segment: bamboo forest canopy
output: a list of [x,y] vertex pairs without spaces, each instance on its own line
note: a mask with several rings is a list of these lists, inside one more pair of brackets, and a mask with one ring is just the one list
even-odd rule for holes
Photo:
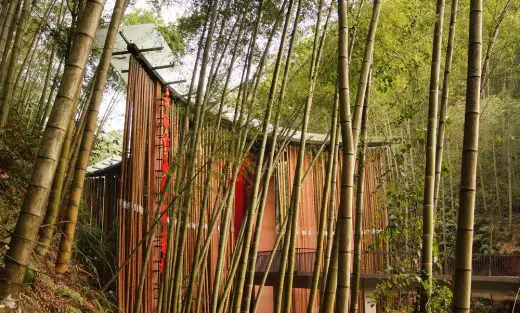
[[520,289],[520,2],[510,0],[53,0],[0,0],[0,309],[34,312],[78,311],[151,313],[226,312],[358,313],[373,312],[512,312]]

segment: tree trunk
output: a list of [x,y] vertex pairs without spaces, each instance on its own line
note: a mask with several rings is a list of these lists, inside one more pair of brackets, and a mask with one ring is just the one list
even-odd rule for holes
[[507,152],[507,170],[508,192],[508,230],[509,234],[512,234],[512,228],[513,208],[513,204],[512,181],[512,166],[511,144],[512,146],[511,138],[510,117],[508,116],[506,117],[507,125],[507,148],[506,146]]
[[359,21],[362,11],[363,7],[365,3],[365,0],[360,0],[358,5],[358,9],[357,13],[355,17],[355,22],[351,29],[349,31],[349,35],[350,41],[349,39],[348,58],[350,64],[352,58],[354,47],[355,42],[357,37],[357,32],[358,24],[361,22]]
[[440,190],[442,166],[444,149],[445,131],[445,125],[447,116],[450,86],[450,81],[455,33],[457,18],[458,0],[452,0],[449,31],[446,52],[443,83],[440,107],[437,135],[435,163],[435,178],[434,207],[437,207],[438,199]]
[[[333,172],[330,196],[328,212],[327,239],[326,251],[325,256],[324,262],[323,277],[323,289],[320,295],[320,302],[323,309],[323,303],[325,298],[325,294],[326,284],[330,284],[328,276],[329,272],[329,268],[331,261],[332,248],[333,246],[335,234],[335,228],[337,216],[336,217],[337,212],[336,208],[337,188],[338,164],[339,140],[337,140],[333,164]],[[337,99],[337,93],[335,93],[335,102],[337,107],[339,103],[339,99]],[[335,136],[339,136],[340,128],[337,129],[338,134]],[[336,265],[337,263],[337,257],[336,259]]]
[[425,177],[423,201],[422,251],[421,286],[421,313],[431,312],[430,301],[432,283],[433,247],[434,229],[435,167],[436,157],[438,104],[439,82],[441,58],[442,38],[444,7],[444,0],[437,0],[437,4],[435,20],[430,78],[428,119],[426,144]]
[[[38,130],[38,126],[41,125],[41,121],[45,112],[45,101],[48,88],[51,83],[52,71],[57,48],[57,43],[50,40],[51,48],[51,52],[49,56],[48,66],[43,83],[43,87],[38,103],[38,107],[33,131]],[[59,19],[58,23],[58,27],[62,26],[65,14],[63,8],[65,2],[62,2],[59,13],[58,18]]]
[[9,62],[0,99],[0,138],[2,137],[6,127],[9,110],[12,100],[14,88],[14,83],[16,66],[19,58],[23,39],[30,15],[31,7],[31,0],[23,0],[22,9],[20,17],[17,24],[17,28]]
[[47,119],[50,115],[52,108],[52,101],[55,97],[55,91],[58,87],[58,77],[62,71],[63,61],[65,60],[61,59],[57,68],[53,81],[50,92],[49,93],[44,106],[43,114],[40,121],[39,120],[40,129],[42,132],[45,128]]
[[[39,255],[44,255],[48,252],[55,230],[60,207],[61,200],[63,189],[63,185],[66,175],[68,162],[71,150],[71,145],[74,129],[74,113],[70,119],[65,139],[60,156],[59,162],[56,171],[50,193],[47,209],[43,222],[39,231],[39,242],[35,249]],[[74,107],[77,107],[77,103],[80,95],[79,89],[74,98]]]
[[352,214],[354,190],[355,144],[353,140],[352,119],[350,108],[349,81],[348,44],[348,35],[347,4],[345,0],[338,0],[338,26],[339,30],[338,41],[338,65],[340,116],[340,120],[342,140],[342,164],[341,179],[340,202],[337,221],[338,241],[337,302],[336,312],[343,313],[348,312],[348,299],[350,292],[350,273],[352,258],[351,254],[352,228]]
[[322,267],[323,253],[324,249],[323,245],[324,243],[327,220],[329,197],[333,197],[330,192],[334,173],[334,159],[336,155],[338,136],[337,126],[338,122],[337,114],[338,108],[338,102],[334,101],[334,107],[332,111],[331,126],[331,139],[329,142],[329,156],[327,162],[327,168],[320,206],[319,228],[318,232],[317,249],[313,269],[312,283],[307,308],[307,312],[310,313],[314,312],[314,305],[317,295]]
[[353,141],[357,149],[357,145],[361,127],[362,108],[365,100],[365,93],[367,89],[367,85],[369,76],[369,72],[373,61],[373,54],[375,39],[381,3],[381,0],[374,0],[371,19],[367,36],[366,41],[362,66],[359,80],[354,109],[352,127],[353,137]]
[[[204,46],[204,50],[202,56],[196,95],[195,100],[195,114],[193,125],[193,129],[188,144],[186,158],[186,176],[188,179],[194,176],[194,169],[196,158],[196,150],[202,133],[204,103],[203,99],[204,85],[208,64],[209,56],[213,39],[218,12],[218,0],[213,0],[208,15],[209,24]],[[182,271],[187,229],[187,215],[185,212],[191,207],[192,201],[191,197],[193,188],[192,183],[188,183],[185,200],[182,209],[179,227],[181,227],[178,240],[179,244],[177,248],[178,252],[172,265],[174,270],[172,280],[174,283],[171,289],[171,293],[173,297],[173,303],[170,299],[170,304],[174,311],[177,309],[178,304],[177,300],[180,294],[181,284],[183,277]]]
[[14,33],[15,20],[17,15],[17,9],[19,6],[19,1],[15,0],[11,0],[9,3],[2,29],[2,31],[0,34],[0,52],[1,60],[7,57],[8,50],[6,48],[8,41],[8,35]]
[[19,218],[10,243],[10,248],[6,255],[5,267],[0,278],[0,297],[4,298],[10,294],[16,296],[20,290],[37,234],[49,195],[62,146],[73,109],[72,101],[81,84],[84,70],[91,48],[95,32],[97,28],[103,6],[103,0],[89,0],[86,4],[85,10],[75,34],[76,37],[67,61],[61,84],[50,118],[42,138],[42,144],[38,154]]
[[470,5],[469,34],[467,85],[462,158],[459,209],[457,224],[455,270],[453,285],[453,299],[452,308],[454,313],[470,312],[473,232],[476,191],[476,181],[478,150],[480,102],[481,67],[482,59],[482,0],[471,0]]
[[357,313],[359,309],[358,303],[358,299],[360,292],[360,273],[361,253],[363,226],[364,196],[365,164],[365,152],[367,144],[367,125],[371,78],[370,73],[366,87],[366,91],[362,114],[361,131],[358,150],[357,186],[356,195],[356,212],[355,225],[354,248],[353,270],[352,277],[353,280],[350,305],[350,313]]
[[481,96],[483,95],[483,91],[488,84],[490,72],[489,67],[491,58],[493,51],[494,45],[498,37],[501,25],[508,11],[512,4],[512,0],[508,0],[506,3],[497,20],[491,36],[487,46],[484,61],[482,68],[481,77],[482,83],[481,81],[480,92]]
[[[189,283],[188,290],[184,306],[184,312],[190,312],[192,300],[195,284],[195,280],[197,276],[197,270],[195,266],[200,257],[204,228],[203,219],[207,210],[207,202],[209,198],[210,179],[213,161],[211,156],[208,165],[208,169],[206,175],[205,189],[202,210],[200,216],[195,247],[195,253],[192,264],[192,278]],[[243,36],[244,26],[243,18],[241,18],[239,32],[236,39],[225,81],[221,97],[220,99],[219,110],[217,114],[217,120],[215,128],[215,132],[220,131],[221,121],[221,117],[224,106],[229,84],[233,70],[241,40]],[[210,155],[216,151],[217,137],[215,136],[211,144]]]
[[57,273],[64,273],[67,269],[72,253],[72,248],[77,220],[78,212],[84,185],[86,170],[92,147],[98,114],[101,101],[106,82],[114,45],[123,13],[125,9],[125,0],[117,0],[114,7],[103,50],[96,74],[93,92],[88,107],[88,111],[86,116],[85,127],[82,138],[79,152],[68,205],[67,208],[65,222],[63,226],[63,234],[60,243],[55,269]]
[[2,73],[0,76],[0,101],[5,86],[5,82],[7,78],[7,72],[10,60],[12,53],[10,53],[12,49],[14,38],[16,34],[16,24],[17,26],[16,20],[18,19],[21,7],[18,4],[14,7],[16,8],[14,14],[14,19],[9,26],[10,27],[6,38],[5,47],[4,51],[3,56],[0,62],[0,73]]
[[[1,2],[0,19],[0,38],[6,23],[7,16],[9,12],[10,7],[12,2],[15,2],[10,0],[9,0],[5,0]],[[0,53],[0,61],[2,57],[2,56]]]
[[[244,311],[249,313],[252,288],[249,275],[247,278],[247,283],[243,302],[242,298],[248,265],[253,266],[256,259],[256,234],[251,252],[250,244],[255,224],[254,217],[256,212],[256,225],[255,230],[257,234],[261,231],[261,225],[263,213],[263,194],[265,194],[265,190],[262,193],[262,199],[258,199],[261,189],[261,183],[263,171],[263,161],[266,150],[271,114],[274,103],[274,97],[280,70],[282,57],[285,47],[286,36],[288,27],[291,17],[294,4],[294,0],[289,0],[289,3],[284,23],[272,78],[262,126],[262,139],[256,167],[253,189],[246,223],[244,245],[240,259],[238,277],[235,286],[234,305],[233,309],[235,313],[239,312],[241,307],[242,301],[244,304]],[[268,161],[266,166],[268,171],[265,178],[263,189],[268,188],[271,169],[274,155],[275,145],[278,130],[275,126],[272,145]],[[285,1],[281,11],[285,10]],[[273,31],[273,35],[276,30],[276,25]],[[258,212],[255,211],[258,206]]]
[[500,219],[504,215],[502,214],[501,201],[501,195],[499,185],[498,173],[496,155],[495,139],[494,137],[492,143],[493,163],[494,178],[495,192],[495,205],[498,211]]

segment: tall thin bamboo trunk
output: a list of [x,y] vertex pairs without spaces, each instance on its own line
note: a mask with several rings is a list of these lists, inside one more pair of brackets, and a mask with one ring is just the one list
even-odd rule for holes
[[[209,196],[209,190],[211,178],[213,159],[211,156],[208,165],[208,166],[205,188],[202,210],[200,216],[195,247],[195,253],[192,264],[192,278],[189,283],[187,295],[185,300],[184,309],[185,312],[189,312],[191,308],[192,298],[194,290],[197,273],[196,264],[200,257],[204,228],[203,219],[207,210],[207,203]],[[217,114],[217,120],[215,128],[215,132],[220,131],[221,121],[221,117],[224,106],[229,84],[238,52],[242,38],[244,29],[244,22],[243,18],[241,18],[239,32],[236,39],[225,81],[221,97],[220,99],[219,110]],[[210,154],[212,154],[216,149],[216,145],[218,141],[216,135],[211,143]]]
[[[287,262],[287,279],[283,288],[283,292],[279,293],[285,295],[284,307],[284,311],[290,312],[292,305],[292,296],[293,282],[295,263],[296,237],[298,226],[298,221],[302,180],[302,174],[304,165],[306,149],[307,133],[308,125],[313,101],[315,85],[317,79],[322,48],[319,44],[318,40],[320,32],[320,23],[323,1],[321,1],[318,10],[318,17],[315,29],[313,46],[313,53],[311,58],[310,75],[308,83],[308,91],[305,105],[300,139],[291,195],[289,210],[290,235],[289,242],[285,242],[289,249],[284,249],[284,263]],[[291,41],[295,40],[300,12],[297,12],[293,33],[291,37]],[[298,10],[301,10],[302,2],[300,1],[298,5]],[[285,275],[282,271],[281,275]]]
[[443,157],[444,150],[445,130],[445,125],[447,117],[450,87],[450,80],[452,64],[454,42],[457,18],[458,0],[452,0],[449,30],[446,51],[446,57],[445,61],[443,82],[439,116],[437,135],[435,163],[435,176],[434,207],[437,207],[440,189]]
[[[7,16],[9,12],[10,7],[12,2],[15,2],[10,0],[5,0],[1,2],[0,18],[0,38],[6,23]],[[0,54],[0,61],[2,57],[2,54]]]
[[[335,229],[337,214],[336,206],[337,202],[337,187],[338,165],[339,140],[337,140],[333,164],[333,172],[330,195],[328,213],[327,212],[328,218],[327,233],[326,250],[324,258],[323,280],[323,286],[322,291],[320,294],[320,302],[323,304],[325,297],[326,284],[330,284],[328,276],[329,272],[329,268],[331,261],[332,249],[334,241],[335,233]],[[335,101],[337,107],[339,105],[339,101],[338,96],[336,91],[335,94]],[[340,129],[340,128],[338,126],[337,133],[338,138]],[[323,308],[323,305],[320,307]]]
[[373,3],[372,14],[367,36],[365,46],[363,61],[359,80],[354,109],[352,126],[353,138],[356,150],[361,128],[362,110],[365,99],[365,94],[367,87],[369,77],[369,73],[373,60],[373,54],[376,34],[381,4],[381,0],[374,0]]
[[14,83],[16,67],[21,51],[23,38],[25,34],[30,15],[31,7],[31,0],[23,0],[21,14],[17,24],[17,28],[9,62],[5,78],[2,92],[0,96],[0,137],[2,137],[6,127],[9,110],[12,100],[14,89]]
[[437,135],[438,101],[440,68],[441,64],[442,33],[443,27],[444,5],[444,0],[437,0],[431,64],[430,75],[428,117],[426,140],[425,151],[426,149],[425,172],[423,203],[422,247],[421,288],[420,307],[422,313],[426,313],[431,311],[430,302],[432,283],[433,249],[434,226],[435,170]]
[[[38,103],[38,107],[33,131],[37,130],[45,110],[45,101],[48,89],[51,84],[52,71],[54,63],[54,59],[56,54],[57,48],[57,44],[51,40],[49,42],[51,45],[51,52],[49,58],[47,69],[43,83],[43,87]],[[63,10],[64,2],[62,2],[59,13],[58,22],[58,26],[61,27],[65,14],[62,14]]]
[[[341,179],[340,202],[338,214],[337,229],[338,233],[338,260],[337,283],[337,297],[336,312],[343,313],[348,312],[348,304],[350,292],[350,272],[352,260],[351,252],[352,228],[352,213],[354,194],[355,145],[353,135],[352,119],[350,107],[349,82],[348,43],[348,33],[347,4],[345,0],[338,0],[338,28],[339,33],[338,38],[338,67],[340,115],[340,120],[342,140],[342,164]],[[332,305],[327,302],[326,306]]]
[[67,209],[65,222],[63,226],[63,235],[60,242],[55,269],[57,273],[64,273],[67,269],[72,253],[72,248],[80,203],[84,185],[86,170],[92,147],[99,109],[109,70],[115,39],[118,34],[118,30],[125,7],[125,0],[117,0],[114,7],[103,50],[96,74],[93,93],[91,97],[86,118],[84,130],[72,185],[71,192]]
[[349,33],[349,38],[348,58],[350,64],[352,58],[354,47],[355,42],[356,42],[358,26],[360,22],[360,18],[364,4],[365,4],[365,0],[361,0],[356,4],[358,5],[358,9],[357,13],[355,17],[354,25],[350,28]]
[[17,25],[16,21],[20,14],[21,7],[17,1],[17,5],[15,6],[14,19],[11,23],[8,34],[7,34],[5,46],[2,60],[0,62],[0,73],[2,73],[0,76],[0,99],[2,95],[5,88],[5,82],[8,76],[8,66],[9,66],[12,53],[11,52],[13,44],[14,39],[16,34],[16,29]]
[[[69,157],[70,157],[71,145],[74,129],[74,123],[75,115],[72,113],[69,123],[65,139],[60,156],[59,162],[57,167],[52,186],[47,207],[47,211],[44,217],[39,233],[38,245],[36,246],[36,250],[39,255],[44,255],[48,252],[56,227],[57,220],[59,212],[60,204],[63,188],[63,183],[65,179]],[[76,108],[80,94],[79,90],[74,97],[74,105]]]
[[81,84],[84,70],[99,21],[104,2],[100,0],[88,0],[85,7],[84,12],[75,33],[75,39],[67,61],[62,80],[49,121],[43,135],[42,142],[34,167],[30,183],[27,190],[21,212],[16,225],[5,260],[5,267],[2,271],[0,278],[0,298],[18,294],[22,285],[28,262],[33,248],[49,194],[67,129],[73,109],[72,101]]
[[[170,282],[172,275],[174,256],[173,245],[175,238],[176,231],[179,228],[174,223],[170,223],[167,230],[167,241],[166,245],[167,253],[164,262],[164,271],[160,289],[157,312],[161,313],[168,311],[170,288],[171,290]],[[208,22],[206,21],[198,42],[198,48],[188,92],[187,103],[191,103],[191,99],[192,95],[199,63],[203,49],[203,44]],[[180,164],[176,167],[170,167],[170,173],[166,176],[166,181],[164,185],[165,190],[170,184],[173,173],[172,171],[175,171],[175,181],[180,181],[180,176],[182,172],[183,162],[182,153],[182,149],[178,149],[175,157]],[[189,115],[185,114],[184,118],[182,119],[179,138],[179,147],[183,147],[184,143],[187,138],[186,130],[187,133],[187,126],[189,123]],[[174,193],[177,194],[179,184],[174,184]],[[174,209],[167,213],[172,217]]]
[[482,80],[480,88],[480,93],[483,97],[483,90],[487,87],[489,79],[489,67],[494,46],[499,34],[501,27],[503,21],[512,4],[513,0],[508,0],[504,6],[499,16],[496,21],[496,23],[494,27],[487,46],[483,66],[482,64],[481,80]]
[[2,29],[2,31],[0,34],[0,55],[2,60],[7,57],[7,50],[5,49],[8,41],[8,35],[14,27],[13,21],[14,21],[16,16],[17,16],[16,12],[19,2],[16,0],[10,0],[9,3]]
[[493,139],[492,143],[493,163],[494,180],[495,192],[495,201],[496,207],[498,211],[499,216],[502,217],[501,198],[498,175],[497,163],[496,154],[495,139]]
[[443,181],[442,188],[442,194],[441,192],[442,200],[442,210],[441,214],[442,222],[442,231],[443,253],[443,261],[442,266],[443,264],[443,269],[446,270],[448,265],[447,239],[447,235],[446,214],[446,196],[445,185]]
[[[218,12],[218,0],[213,0],[210,5],[208,14],[209,20],[209,24],[204,46],[204,50],[202,56],[199,77],[195,99],[195,116],[193,124],[193,130],[189,139],[186,157],[186,177],[190,178],[194,176],[196,157],[196,151],[201,137],[203,121],[204,101],[204,88],[209,57],[213,40]],[[172,280],[174,283],[171,289],[171,293],[174,299],[170,301],[174,311],[176,311],[180,301],[181,283],[183,280],[183,261],[185,248],[185,244],[187,232],[187,213],[193,202],[191,198],[193,191],[193,184],[189,183],[181,212],[181,215],[179,227],[181,228],[178,239],[179,244],[177,248],[178,252],[176,256],[173,265],[174,270]]]
[[[339,221],[336,221],[336,226],[334,234],[332,237],[330,248],[330,255],[327,268],[325,284],[325,287],[322,294],[322,300],[321,305],[320,312],[325,313],[330,313],[334,312],[335,306],[335,302],[338,279],[338,270],[339,248],[340,231],[339,228]],[[339,220],[339,210],[338,212],[338,216],[337,220]]]
[[[271,114],[274,102],[274,97],[280,70],[282,56],[285,46],[286,35],[294,1],[290,0],[287,13],[286,14],[274,70],[262,125],[262,138],[256,164],[253,188],[246,222],[244,245],[240,259],[237,280],[235,286],[235,293],[233,301],[233,312],[238,313],[242,305],[242,298],[244,291],[244,285],[246,281],[246,273],[249,262],[254,262],[253,260],[256,256],[254,250],[250,261],[251,240],[255,223],[257,220],[256,232],[261,231],[258,227],[261,222],[263,209],[260,202],[259,195],[261,192],[261,184],[268,137]],[[246,288],[244,300],[244,311],[249,312],[249,304],[251,297],[252,287],[248,284]],[[267,171],[272,170],[268,167],[273,165],[268,163],[272,158],[268,158]],[[285,2],[282,8],[282,13],[285,8]],[[268,188],[265,182],[263,188]],[[273,31],[273,35],[276,30],[276,25]]]
[[483,0],[471,0],[470,5],[468,51],[468,64],[466,98],[463,145],[461,168],[461,175],[459,209],[457,224],[455,270],[453,285],[453,298],[452,309],[454,313],[470,312],[471,287],[473,234],[476,191],[476,181],[478,150],[480,103],[480,95],[482,52],[482,18]]
[[62,74],[62,70],[64,61],[65,60],[61,59],[58,65],[56,72],[54,76],[53,82],[47,98],[45,101],[43,113],[39,122],[39,126],[40,126],[39,130],[44,131],[48,117],[49,117],[52,109],[53,103],[52,101],[55,97],[55,92],[58,87],[59,87],[58,82],[58,77]]
[[357,173],[356,208],[354,247],[354,254],[352,276],[353,282],[352,286],[350,306],[350,313],[357,313],[359,310],[358,299],[360,291],[361,250],[362,243],[363,225],[364,198],[365,164],[365,152],[367,145],[367,125],[370,90],[371,78],[369,74],[366,90],[365,99],[363,107],[362,116],[361,130],[358,147],[358,155],[357,162],[358,162]]
[[[20,80],[24,71],[27,65],[29,70],[31,68],[32,62],[36,53],[35,49],[42,37],[44,28],[47,24],[48,19],[52,9],[55,3],[55,0],[53,0],[48,5],[43,15],[37,28],[32,35],[31,43],[27,50],[23,61],[18,71],[13,87],[15,91],[19,85]],[[21,92],[25,91],[25,88],[22,88]]]
[[507,181],[508,203],[508,232],[512,235],[512,230],[513,208],[513,203],[512,180],[512,161],[511,148],[512,142],[511,138],[510,117],[508,116],[506,117],[507,129],[507,142],[506,152],[507,158]]
[[[260,187],[260,180],[265,150],[265,143],[263,143],[260,150],[256,168],[254,181],[248,213],[242,223],[244,228],[244,238],[241,249],[241,253],[237,256],[239,261],[237,269],[239,274],[236,281],[234,298],[230,303],[232,312],[239,312],[241,307],[245,277],[253,227],[256,216],[255,211],[258,204],[258,194]],[[252,91],[252,96],[247,108],[250,108],[255,99],[259,81],[265,62],[266,55],[283,12],[286,2],[284,2],[281,10],[272,29],[271,34],[262,55],[258,65],[256,82]],[[225,258],[219,254],[225,251],[220,246],[222,242],[219,237],[219,252],[217,266],[216,277],[212,296],[211,309],[212,312],[218,312],[219,306],[220,280],[223,273],[222,268],[222,262]],[[257,36],[263,9],[263,1],[259,1],[258,6],[249,54],[246,78],[249,74],[253,60],[253,53],[256,46]],[[248,99],[249,84],[246,82],[241,104],[240,115],[237,121],[240,126],[241,123],[244,106]],[[272,106],[267,109],[262,125],[262,132],[267,128],[271,114]],[[245,141],[238,146],[245,144],[247,133],[245,129],[244,136],[241,140]],[[227,242],[227,235],[221,231],[221,235]],[[250,117],[248,117],[244,126],[246,127]],[[241,153],[239,149],[237,152]]]
[[338,122],[337,112],[338,110],[338,102],[334,100],[334,106],[332,111],[331,124],[331,138],[329,142],[329,155],[327,161],[327,169],[323,189],[320,207],[319,228],[318,232],[316,256],[314,261],[313,272],[311,287],[307,308],[307,312],[310,313],[314,312],[314,305],[317,297],[323,258],[325,234],[327,221],[327,215],[330,203],[328,198],[335,196],[330,194],[334,173],[334,159],[336,156],[337,143],[339,134],[337,130]]
[[[43,26],[43,20],[42,22],[34,33],[32,38],[31,43],[26,52],[25,56],[16,76],[13,87],[14,92],[16,92],[17,88],[23,75],[24,77],[24,81],[23,86],[20,91],[21,95],[25,90],[25,83],[27,79],[29,73],[32,68],[32,66],[36,53],[35,49],[39,42],[41,38]],[[49,13],[51,8],[52,8],[53,4],[51,4],[45,13],[44,19],[47,19]],[[28,67],[27,71],[24,70]]]

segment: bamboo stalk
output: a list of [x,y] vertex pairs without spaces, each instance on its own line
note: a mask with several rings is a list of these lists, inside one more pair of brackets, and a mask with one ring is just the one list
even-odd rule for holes
[[81,141],[78,159],[72,185],[71,193],[68,204],[64,226],[64,235],[61,239],[55,269],[57,273],[64,273],[67,269],[72,253],[72,246],[74,238],[78,212],[86,173],[86,169],[92,148],[99,109],[108,74],[114,44],[125,7],[125,0],[116,0],[103,51],[96,74],[96,79],[94,85],[94,90],[89,105],[85,123],[85,127]]
[[[215,128],[215,135],[220,129],[222,112],[224,108],[224,101],[226,97],[228,85],[230,81],[233,68],[236,60],[238,49],[240,45],[239,43],[242,38],[244,27],[244,22],[241,20],[241,25],[237,36],[230,63],[219,105],[219,110],[217,114],[217,120]],[[203,211],[201,213],[199,221],[199,228],[197,232],[197,237],[195,247],[195,253],[192,264],[192,270],[195,271],[195,265],[198,261],[200,255],[200,251],[202,243],[203,227],[202,220],[206,211],[206,203],[208,199],[210,183],[211,165],[214,159],[210,156],[210,165],[206,174],[207,176],[204,191],[204,197],[202,207]],[[186,300],[184,307],[184,312],[189,312],[191,308],[192,295],[194,290],[194,279],[191,279],[189,285]],[[217,139],[216,134],[211,144],[210,152],[216,149]]]
[[357,149],[358,140],[361,130],[362,110],[369,77],[369,73],[373,60],[373,53],[375,41],[375,37],[377,28],[381,4],[381,0],[374,0],[373,3],[372,14],[367,36],[365,46],[362,66],[358,86],[354,108],[352,125],[353,139],[354,144],[356,145],[354,149]]
[[440,107],[437,135],[435,169],[435,192],[434,207],[437,207],[437,204],[440,190],[442,166],[444,149],[445,131],[445,125],[447,118],[447,114],[449,98],[451,69],[452,67],[453,52],[455,33],[457,18],[458,0],[452,0],[449,31],[446,52],[446,56],[444,70],[444,74]]
[[14,91],[14,83],[16,67],[21,53],[22,41],[27,27],[31,9],[31,0],[23,0],[22,4],[20,17],[17,24],[16,35],[15,35],[9,63],[5,77],[3,88],[0,98],[0,137],[4,135],[7,119]]
[[307,312],[310,313],[314,312],[314,306],[318,291],[320,276],[322,269],[323,251],[323,247],[325,236],[325,231],[327,220],[328,207],[329,201],[330,194],[332,182],[333,180],[334,160],[336,153],[338,138],[337,123],[338,119],[337,114],[339,104],[335,93],[334,107],[332,111],[331,126],[330,125],[331,133],[331,138],[329,142],[329,154],[327,162],[327,167],[325,179],[325,183],[323,189],[320,207],[319,225],[316,254],[313,269],[313,273],[309,298],[307,308]]
[[[60,205],[60,201],[62,194],[63,183],[66,175],[68,160],[71,149],[71,144],[74,127],[74,115],[71,115],[63,147],[61,152],[59,161],[49,198],[49,202],[47,206],[47,211],[43,220],[43,222],[39,231],[39,243],[36,247],[36,251],[39,255],[43,255],[47,254],[55,232]],[[74,105],[77,106],[80,91],[78,91],[75,96]]]
[[[209,56],[218,13],[218,0],[212,0],[211,11],[207,13],[210,21],[203,51],[195,101],[195,119],[193,125],[193,130],[188,143],[186,177],[190,178],[193,174],[196,157],[196,150],[199,144],[203,122],[203,115],[204,105],[203,100],[204,84],[208,63]],[[191,196],[193,192],[193,186],[189,183],[181,215],[181,227],[179,240],[180,244],[178,247],[178,255],[174,264],[174,279],[175,283],[172,290],[173,300],[173,309],[176,313],[181,287],[182,277],[183,258],[185,247],[186,236],[187,218],[186,214],[192,203]]]
[[470,311],[471,288],[473,234],[476,191],[476,181],[478,150],[480,99],[482,48],[482,8],[483,4],[481,0],[471,0],[470,7],[468,49],[468,62],[465,117],[460,190],[459,210],[457,223],[455,269],[453,285],[453,299],[452,308],[455,313]]
[[14,34],[11,30],[14,26],[14,20],[18,14],[16,13],[19,2],[15,0],[11,0],[8,5],[5,6],[9,8],[5,11],[5,17],[2,28],[2,32],[0,34],[0,55],[2,61],[7,58],[8,54],[7,55],[8,50],[6,47],[7,43],[11,40],[8,40],[9,34]]
[[[266,150],[271,114],[274,102],[274,95],[277,84],[280,68],[281,60],[285,44],[287,28],[293,6],[294,1],[290,0],[282,32],[281,38],[270,88],[266,109],[262,123],[262,138],[256,164],[253,186],[248,214],[247,218],[245,222],[246,226],[244,244],[240,261],[237,280],[235,287],[235,292],[233,302],[233,312],[238,313],[242,305],[242,298],[244,291],[244,285],[246,282],[246,274],[248,263],[252,261],[249,256],[252,235],[255,222],[257,222],[256,231],[259,232],[258,226],[262,219],[263,209],[258,197],[260,192],[264,161]],[[246,286],[243,309],[244,312],[249,312],[249,304],[252,290],[252,286],[248,283]],[[268,50],[272,39],[277,29],[281,14],[285,8],[287,1],[284,1],[282,8],[274,26],[268,43],[264,52],[264,56]],[[266,168],[269,173],[271,164],[268,162]],[[253,247],[252,259],[256,258],[255,252]],[[264,189],[269,185],[264,183]],[[257,81],[260,82],[260,74]]]
[[17,224],[10,243],[10,247],[5,259],[6,265],[0,278],[0,297],[5,297],[10,294],[17,295],[20,289],[27,266],[28,259],[32,251],[38,230],[41,223],[42,216],[45,212],[45,206],[56,169],[60,151],[64,141],[70,117],[73,113],[72,100],[79,88],[82,80],[83,72],[92,44],[94,34],[98,24],[103,5],[103,0],[88,0],[77,30],[75,40],[67,62],[59,92],[54,105],[50,120],[43,135],[41,148],[36,161],[31,179]]
[[355,313],[359,311],[358,299],[360,294],[360,285],[362,242],[363,228],[365,175],[365,162],[367,142],[367,129],[368,109],[370,98],[371,73],[369,76],[366,87],[366,91],[362,114],[361,130],[358,151],[358,156],[357,160],[358,164],[357,173],[356,208],[355,230],[354,243],[354,254],[352,276],[353,282],[350,300],[350,313]]
[[438,0],[437,4],[433,40],[432,56],[430,73],[429,104],[427,129],[425,151],[426,149],[425,172],[425,178],[423,200],[422,252],[421,257],[422,261],[421,270],[421,288],[420,307],[422,313],[431,312],[431,299],[433,255],[434,222],[435,192],[435,172],[437,133],[438,104],[439,82],[441,57],[442,35],[444,8],[444,0]]
[[[348,299],[350,291],[350,271],[352,259],[351,254],[352,220],[353,192],[355,157],[355,145],[353,135],[352,118],[350,110],[349,82],[348,43],[347,4],[345,0],[338,1],[338,26],[339,30],[338,43],[338,68],[339,84],[340,120],[342,139],[342,166],[341,179],[340,202],[338,214],[337,231],[339,232],[338,239],[338,244],[337,299],[336,310],[340,313],[347,312],[348,308]],[[331,307],[333,304],[327,302],[326,306]]]

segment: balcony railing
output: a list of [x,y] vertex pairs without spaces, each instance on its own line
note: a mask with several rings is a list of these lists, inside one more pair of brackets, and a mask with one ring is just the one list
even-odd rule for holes
[[[417,273],[421,267],[421,260],[417,256],[405,255],[392,255],[385,253],[372,252],[362,253],[361,262],[361,272],[366,274]],[[472,261],[472,276],[520,276],[520,255],[480,254],[474,254]],[[296,249],[295,258],[295,272],[308,275],[312,274],[316,255],[315,249]],[[434,264],[434,271],[436,275],[450,275],[454,273],[455,263],[453,257],[446,260],[440,260]],[[264,272],[268,264],[269,258],[271,251],[262,251],[258,252],[256,264],[256,272]],[[275,273],[279,272],[281,263],[282,251],[276,251],[271,267],[268,272]]]

